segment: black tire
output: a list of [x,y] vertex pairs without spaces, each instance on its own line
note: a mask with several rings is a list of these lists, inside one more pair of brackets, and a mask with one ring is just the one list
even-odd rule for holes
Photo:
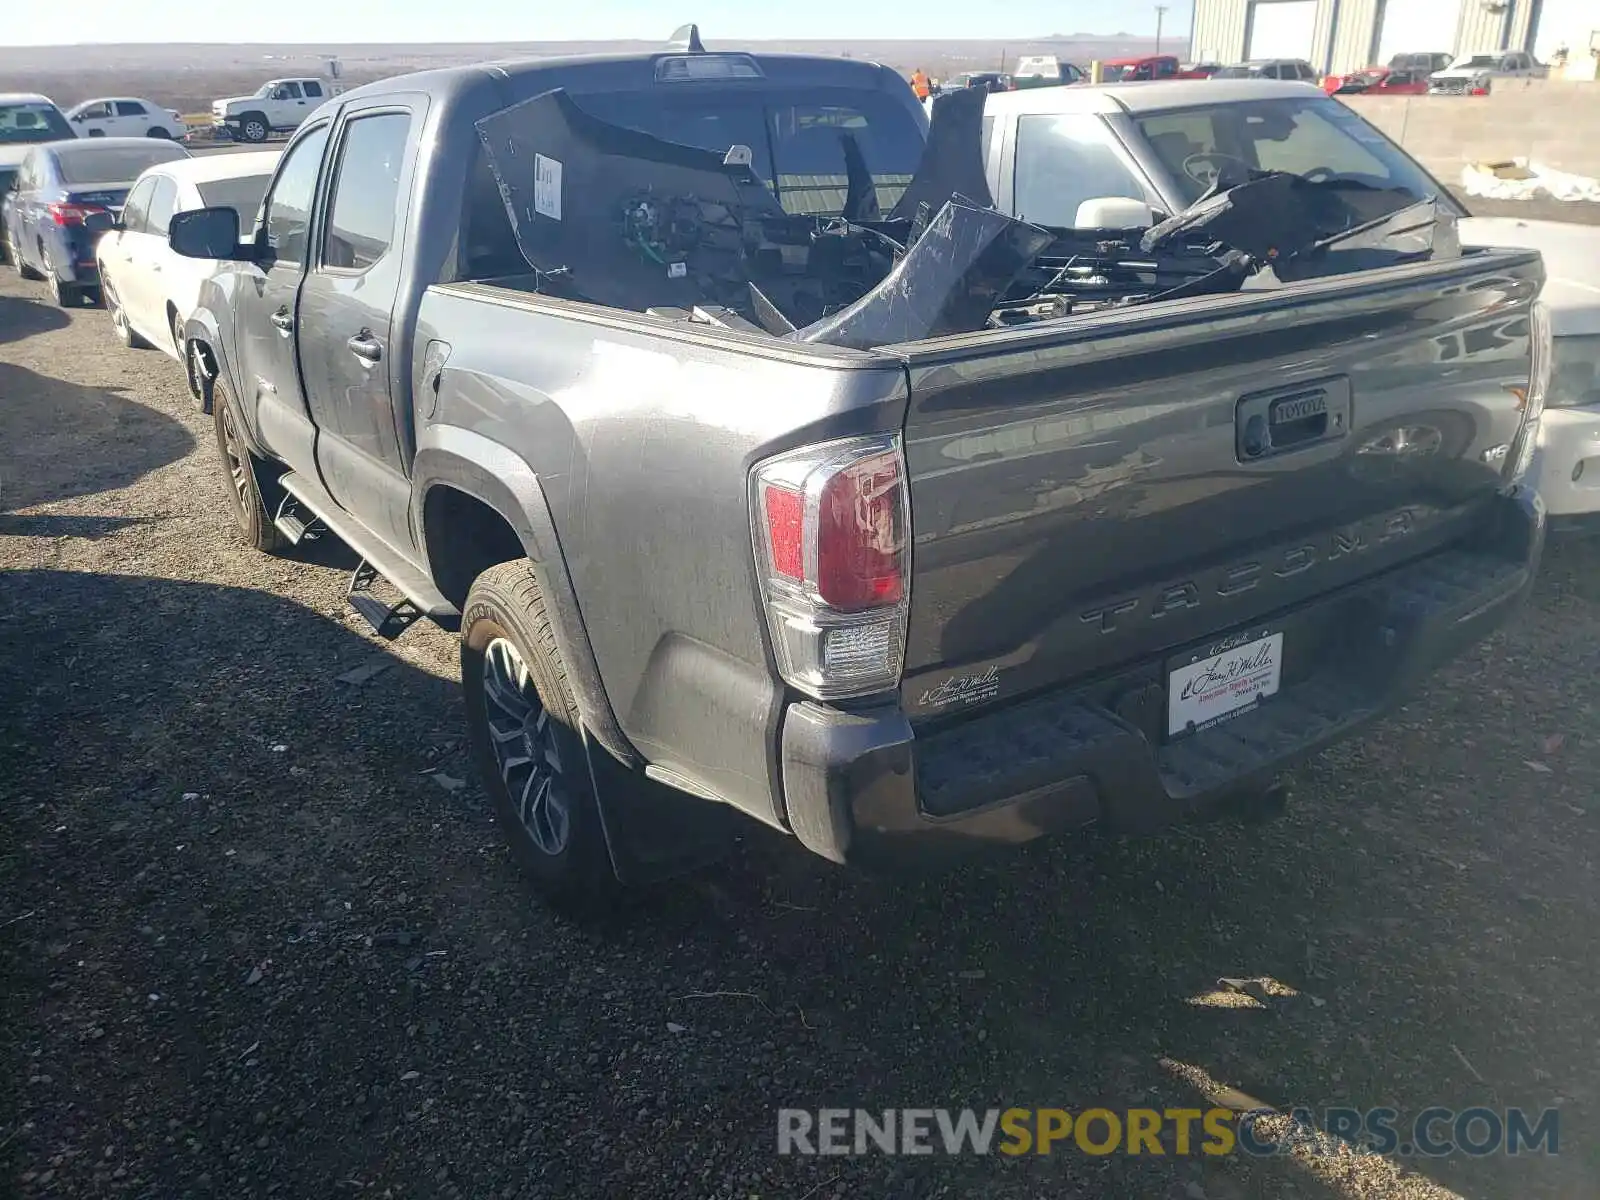
[[175,309],[169,312],[169,327],[174,347],[178,354],[180,361],[185,361],[186,342],[182,319]]
[[239,136],[242,141],[254,144],[265,142],[270,134],[270,125],[263,113],[252,112],[243,115],[239,123]]
[[39,272],[34,268],[25,263],[21,254],[13,243],[11,250],[11,255],[16,273],[22,280],[36,281],[42,278]]
[[276,482],[278,468],[253,454],[240,436],[237,424],[238,418],[227,384],[220,378],[214,381],[213,419],[227,502],[245,542],[253,548],[267,554],[279,554],[289,545],[275,525],[269,503],[275,503],[281,491]]
[[171,140],[171,135],[164,127],[151,127],[147,132],[147,137],[162,140]]
[[[470,745],[479,774],[518,857],[526,867],[537,891],[553,906],[577,915],[607,906],[622,889],[612,867],[586,761],[577,708],[534,571],[526,560],[492,566],[473,582],[462,613],[461,664]],[[515,713],[494,698],[492,687],[507,680],[504,643],[509,643],[526,669],[526,681],[517,698],[529,704],[519,743]],[[508,760],[526,759],[526,780],[518,768],[508,768]],[[564,822],[551,819],[552,806],[564,807]],[[528,820],[521,802],[530,799]],[[541,774],[550,782],[541,789]]]
[[79,306],[81,299],[81,292],[79,287],[63,282],[46,257],[46,267],[45,278],[53,302],[59,307],[66,308]]
[[6,263],[9,259],[12,253],[8,239],[4,236],[0,236],[0,264]]
[[105,277],[102,272],[102,294],[111,319],[114,335],[124,347],[137,350],[149,349],[151,344],[131,326],[124,310],[117,299],[115,289],[105,282]]

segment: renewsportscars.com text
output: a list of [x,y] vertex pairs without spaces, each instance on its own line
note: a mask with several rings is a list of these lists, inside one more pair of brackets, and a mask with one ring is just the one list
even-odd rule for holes
[[1062,1108],[954,1109],[780,1109],[777,1118],[779,1155],[1047,1155],[1054,1153],[1204,1156],[1363,1153],[1406,1156],[1559,1154],[1559,1112],[1549,1108],[1534,1114],[1518,1108],[1424,1108],[1407,1127],[1394,1108],[1330,1108],[1317,1112],[1299,1106],[1286,1113],[1269,1110],[1245,1112],[1216,1108],[1119,1109],[1095,1108],[1077,1111]]

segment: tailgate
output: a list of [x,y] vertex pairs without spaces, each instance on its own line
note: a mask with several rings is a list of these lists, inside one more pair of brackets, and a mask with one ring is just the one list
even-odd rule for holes
[[1495,250],[1455,260],[1338,277],[1280,289],[1109,311],[1074,320],[903,346],[912,390],[905,434],[914,544],[903,702],[913,721],[939,717],[1075,682],[1251,623],[1459,539],[1501,484],[1529,370],[1529,308],[1544,275],[1536,254]]

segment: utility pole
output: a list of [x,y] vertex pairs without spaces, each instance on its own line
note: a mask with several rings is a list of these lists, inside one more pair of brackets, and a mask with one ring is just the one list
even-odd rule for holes
[[1155,5],[1156,19],[1155,54],[1159,55],[1161,51],[1161,45],[1164,16],[1170,10],[1168,5]]

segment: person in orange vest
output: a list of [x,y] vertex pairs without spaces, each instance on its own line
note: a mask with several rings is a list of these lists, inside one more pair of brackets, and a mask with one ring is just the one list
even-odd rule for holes
[[925,100],[931,95],[931,84],[929,78],[919,66],[912,76],[910,82],[914,92],[919,100]]

